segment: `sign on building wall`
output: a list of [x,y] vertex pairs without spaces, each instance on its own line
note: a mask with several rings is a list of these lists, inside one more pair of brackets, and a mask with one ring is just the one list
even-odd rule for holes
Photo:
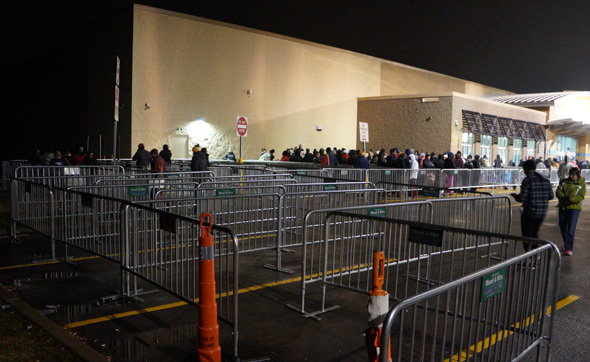
[[368,143],[369,141],[369,130],[368,123],[364,122],[359,122],[359,126],[360,142],[364,142]]
[[248,136],[247,135],[247,131],[248,121],[247,117],[239,116],[237,118],[237,126],[236,130],[237,132],[237,136],[244,137]]

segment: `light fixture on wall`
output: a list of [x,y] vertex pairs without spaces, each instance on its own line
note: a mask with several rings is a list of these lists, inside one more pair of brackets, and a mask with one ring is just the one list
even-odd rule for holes
[[427,122],[431,120],[433,119],[431,118],[433,117],[429,116],[426,118],[426,122]]
[[145,103],[145,107],[144,110],[147,110],[151,108],[149,104],[147,103]]
[[249,89],[247,89],[246,93],[248,96],[252,95],[253,91],[250,87]]

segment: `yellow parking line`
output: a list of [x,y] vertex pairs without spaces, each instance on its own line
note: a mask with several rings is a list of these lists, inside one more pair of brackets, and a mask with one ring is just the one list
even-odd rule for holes
[[[50,261],[34,263],[15,265],[10,266],[0,267],[0,270],[4,270],[20,268],[27,267],[44,265],[60,263],[63,261],[61,260],[54,260]],[[68,259],[68,261],[78,261],[101,258],[98,256],[91,256],[87,257],[83,257],[75,258]]]
[[[92,324],[94,324],[111,320],[118,319],[140,314],[174,308],[186,305],[186,302],[176,302],[142,309],[114,314],[106,316],[71,323],[64,325],[64,328],[70,329]],[[301,281],[301,277],[297,277],[288,279],[244,288],[238,290],[238,294],[246,293],[263,289]],[[306,279],[316,278],[322,275],[322,273],[314,273],[316,274],[306,276]],[[220,297],[224,297],[233,295],[233,291],[230,292],[222,293]],[[328,274],[337,273],[341,271],[338,269],[333,272],[328,272]],[[359,269],[365,267],[365,263],[358,266]],[[394,259],[390,259],[386,261],[389,262],[396,260]],[[198,298],[193,301],[198,304]],[[219,293],[215,297],[220,298]],[[354,269],[352,267],[347,269]]]
[[[445,362],[462,362],[472,357],[477,353],[489,348],[498,342],[515,333],[514,331],[509,329],[516,329],[520,328],[521,324],[526,327],[535,321],[535,315],[533,315],[528,317],[524,320],[513,325],[508,329],[499,332],[471,346],[466,350],[454,355],[453,357],[445,359]],[[571,295],[559,301],[556,306],[556,311],[579,299],[579,296]],[[551,314],[551,307],[547,307],[547,315]]]

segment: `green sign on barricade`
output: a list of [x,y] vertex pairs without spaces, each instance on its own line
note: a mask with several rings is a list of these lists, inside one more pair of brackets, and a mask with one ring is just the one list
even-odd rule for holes
[[215,191],[215,195],[218,196],[231,196],[236,194],[236,193],[235,189],[219,189]]
[[505,267],[495,272],[485,275],[482,280],[481,293],[481,302],[486,301],[494,296],[499,294],[504,291],[505,283]]
[[440,195],[440,190],[435,188],[431,188],[425,187],[420,191],[420,195],[426,197],[437,197],[437,199]]
[[323,191],[333,191],[338,190],[338,185],[323,185]]
[[163,177],[168,178],[180,178],[180,175],[178,174],[167,174],[169,173],[163,175],[165,176]]
[[392,171],[391,170],[388,170],[384,171],[384,174],[387,175],[391,175],[392,173]]
[[368,215],[371,216],[382,217],[386,217],[386,207],[379,207],[375,208],[369,208],[368,211]]
[[148,186],[130,186],[128,189],[128,197],[144,196],[148,196],[148,190],[149,192]]
[[299,175],[307,175],[307,171],[296,171],[296,174]]

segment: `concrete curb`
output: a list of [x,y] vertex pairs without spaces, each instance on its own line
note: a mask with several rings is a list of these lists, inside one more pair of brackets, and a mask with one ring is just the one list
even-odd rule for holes
[[6,290],[0,286],[0,299],[9,304],[57,340],[61,342],[66,348],[78,357],[87,362],[108,362],[107,358],[73,336],[66,330],[44,316],[32,307],[16,296]]

